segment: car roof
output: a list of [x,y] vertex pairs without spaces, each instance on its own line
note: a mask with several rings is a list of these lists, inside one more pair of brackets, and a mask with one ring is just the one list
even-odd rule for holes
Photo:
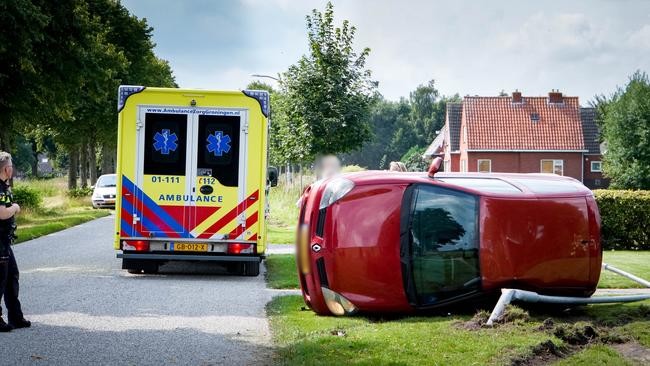
[[370,184],[412,184],[417,183],[438,185],[468,191],[482,195],[493,196],[524,196],[528,195],[541,196],[577,196],[592,195],[591,191],[581,183],[573,178],[551,174],[525,173],[437,173],[433,179],[428,177],[427,173],[419,172],[364,171],[366,172],[350,173],[343,175],[359,185]]

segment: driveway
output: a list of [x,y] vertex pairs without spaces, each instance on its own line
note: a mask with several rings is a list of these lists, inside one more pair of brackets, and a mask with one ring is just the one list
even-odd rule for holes
[[273,293],[265,288],[263,269],[259,277],[228,276],[222,269],[206,264],[199,267],[178,263],[162,266],[160,275],[131,275],[121,269],[112,247],[113,215],[18,245],[14,249],[21,272],[21,299],[26,317],[34,323],[32,327],[0,335],[0,365],[166,365],[235,365],[268,364],[272,355],[269,328],[264,308]]

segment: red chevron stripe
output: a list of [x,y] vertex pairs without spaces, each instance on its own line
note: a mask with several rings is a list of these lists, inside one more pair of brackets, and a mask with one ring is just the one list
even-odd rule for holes
[[242,202],[241,202],[234,208],[198,236],[198,238],[208,238],[220,230],[234,219],[236,218],[238,213],[242,212],[252,204],[257,202],[259,198],[258,193],[260,191],[256,191],[253,193]]
[[254,234],[246,240],[251,241],[256,241],[257,239],[257,235],[256,233]]
[[[133,218],[132,213],[127,212],[124,208],[122,208],[121,213],[121,218],[124,219],[128,222],[132,222]],[[136,226],[133,226],[135,231],[136,231],[137,236],[142,236],[140,237],[146,236],[139,230],[138,225],[134,225]]]
[[[228,236],[229,239],[235,239],[239,237],[244,231],[244,227],[242,225],[238,225],[235,229],[230,232]],[[246,227],[249,227],[256,223],[258,219],[258,214],[259,213],[255,212],[253,214],[246,219]]]

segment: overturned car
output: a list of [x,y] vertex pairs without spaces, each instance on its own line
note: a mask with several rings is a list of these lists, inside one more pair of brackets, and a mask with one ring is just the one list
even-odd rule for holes
[[600,239],[600,216],[592,192],[575,179],[545,174],[437,173],[439,162],[426,173],[365,172],[342,175],[315,183],[306,189],[301,200],[296,256],[302,293],[306,303],[318,314],[346,315],[356,312],[408,312],[445,306],[495,293],[505,287],[534,291],[540,294],[585,297],[592,295],[599,280],[602,258]]

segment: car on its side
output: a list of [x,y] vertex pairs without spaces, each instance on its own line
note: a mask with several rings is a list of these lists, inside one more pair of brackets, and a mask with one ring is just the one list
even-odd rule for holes
[[94,208],[115,208],[116,192],[116,174],[106,174],[100,176],[97,181],[93,189],[92,200],[92,204]]
[[297,245],[297,262],[302,294],[306,303],[320,315],[343,315],[357,312],[409,312],[434,308],[497,293],[503,287],[535,291],[541,294],[588,297],[594,292],[599,279],[602,259],[599,212],[591,191],[575,179],[549,174],[459,173],[436,173],[437,167],[428,173],[406,173],[373,171],[341,175],[314,183],[306,189],[301,200]]

